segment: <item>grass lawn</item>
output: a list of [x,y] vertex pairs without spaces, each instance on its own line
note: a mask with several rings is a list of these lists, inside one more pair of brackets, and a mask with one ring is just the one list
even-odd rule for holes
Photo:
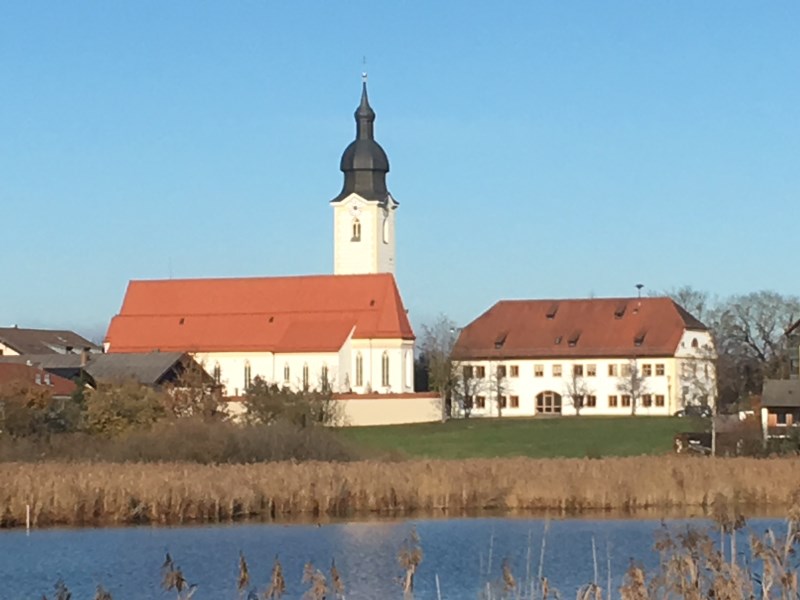
[[686,431],[704,431],[704,423],[685,418],[663,417],[582,417],[556,418],[478,418],[453,420],[446,423],[344,428],[340,434],[375,456],[390,454],[420,457],[449,459],[524,456],[537,458],[568,457],[633,456],[647,454],[661,454],[671,452],[674,434]]

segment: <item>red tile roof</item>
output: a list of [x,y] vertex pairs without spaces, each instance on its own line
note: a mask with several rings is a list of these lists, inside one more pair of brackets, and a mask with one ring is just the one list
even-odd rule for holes
[[45,389],[51,392],[52,396],[68,396],[74,392],[77,387],[75,383],[65,378],[49,373],[38,367],[24,364],[4,363],[0,363],[0,385],[15,383],[22,383],[31,384],[41,389]]
[[500,301],[462,330],[454,349],[455,359],[591,357],[623,357],[672,356],[676,351],[681,337],[686,329],[707,330],[703,324],[669,298],[622,298],[618,299],[584,299]]
[[388,274],[256,278],[130,281],[120,313],[112,319],[106,337],[110,352],[185,351],[215,352],[254,351],[281,352],[331,352],[339,349],[350,334],[356,339],[415,339],[393,276]]

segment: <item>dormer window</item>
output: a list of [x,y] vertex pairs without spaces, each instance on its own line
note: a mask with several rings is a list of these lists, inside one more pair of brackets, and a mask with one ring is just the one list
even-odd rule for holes
[[508,334],[507,330],[499,333],[495,340],[494,345],[495,349],[501,349],[505,342]]
[[615,319],[620,319],[624,316],[627,306],[627,304],[623,302],[618,304],[615,309],[614,314]]
[[554,319],[558,310],[559,305],[557,304],[559,303],[553,303],[548,309],[546,316],[547,319],[550,320]]
[[568,343],[569,347],[575,347],[577,344],[581,334],[579,331],[577,331],[572,333],[568,339]]
[[645,332],[639,332],[634,338],[634,344],[637,348],[643,344],[646,334]]
[[354,218],[352,224],[352,235],[351,242],[357,242],[361,241],[361,224],[358,218]]

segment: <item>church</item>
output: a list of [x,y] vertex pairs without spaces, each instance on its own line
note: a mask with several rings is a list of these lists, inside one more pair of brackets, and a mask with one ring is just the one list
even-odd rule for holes
[[431,394],[414,394],[414,336],[394,277],[396,266],[395,226],[398,203],[387,190],[388,157],[374,137],[375,112],[370,105],[365,78],[356,115],[356,138],[346,148],[339,164],[345,178],[341,192],[332,199],[334,234],[334,274],[309,276],[130,281],[119,314],[112,319],[104,342],[108,353],[189,351],[231,398],[241,396],[256,377],[295,389],[332,389],[345,403],[350,425],[437,420],[441,410]]

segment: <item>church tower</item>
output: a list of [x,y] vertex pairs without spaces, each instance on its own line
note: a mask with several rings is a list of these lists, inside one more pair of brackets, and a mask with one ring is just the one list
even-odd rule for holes
[[344,175],[343,191],[330,202],[334,209],[334,274],[395,273],[395,215],[398,204],[387,190],[386,181],[389,165],[387,155],[374,138],[375,113],[369,104],[366,79],[364,75],[360,105],[355,112],[356,128],[356,138],[344,151],[341,161],[340,168]]

